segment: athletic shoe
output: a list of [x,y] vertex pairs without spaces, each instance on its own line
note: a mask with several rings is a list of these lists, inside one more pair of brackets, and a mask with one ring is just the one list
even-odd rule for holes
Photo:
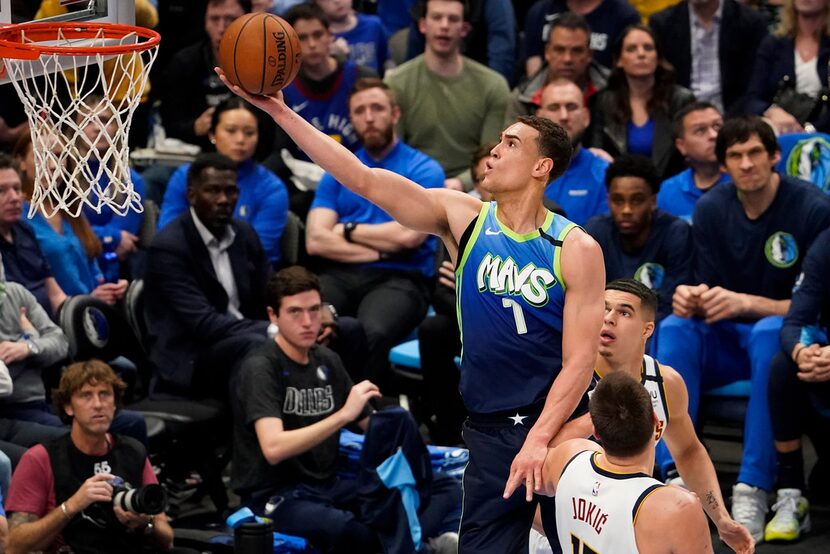
[[762,541],[764,536],[765,517],[768,510],[767,499],[767,492],[762,489],[743,483],[738,483],[733,486],[732,507],[731,513],[734,520],[746,527],[756,542]]
[[458,552],[459,537],[458,533],[452,532],[447,532],[430,539],[426,542],[435,554],[457,554]]
[[802,533],[810,531],[809,503],[799,489],[778,489],[777,494],[777,500],[771,509],[776,513],[765,529],[764,541],[789,542],[798,541]]

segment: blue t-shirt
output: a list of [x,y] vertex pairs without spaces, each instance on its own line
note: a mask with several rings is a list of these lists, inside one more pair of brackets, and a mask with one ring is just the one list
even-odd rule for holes
[[782,176],[777,194],[768,209],[756,220],[749,220],[739,200],[735,186],[732,182],[718,186],[699,201],[693,216],[693,229],[695,260],[695,282],[715,286],[721,286],[729,290],[778,300],[789,299],[805,253],[819,233],[830,226],[830,198],[810,183]]
[[[702,190],[695,186],[692,169],[688,168],[682,172],[662,182],[657,198],[657,207],[662,210],[681,218],[690,223],[698,200],[707,192]],[[722,173],[719,180],[712,188],[732,180],[727,173]]]
[[[625,0],[603,0],[593,11],[585,16],[591,30],[590,46],[593,52],[594,60],[607,67],[612,67],[612,48],[622,30],[629,25],[640,22],[640,17],[636,10]],[[568,11],[567,3],[563,0],[538,0],[529,10],[525,19],[524,58],[543,55],[548,38],[551,24],[561,13]]]
[[357,23],[354,28],[346,32],[336,34],[337,37],[345,38],[350,47],[349,59],[359,65],[372,69],[380,75],[388,57],[387,44],[387,38],[380,20],[378,16],[357,13]]
[[627,124],[627,145],[628,153],[643,156],[649,158],[651,157],[654,137],[654,121],[650,118],[646,123],[641,126],[636,125],[630,121]]
[[645,244],[639,252],[625,252],[622,247],[620,235],[611,215],[596,216],[588,222],[584,229],[601,245],[605,264],[607,282],[622,278],[633,278],[641,282],[658,294],[658,321],[672,312],[671,298],[677,285],[691,283],[692,273],[692,256],[693,244],[690,226],[681,219],[658,209],[653,215],[651,231]]
[[52,276],[52,270],[40,247],[34,231],[26,221],[20,220],[11,226],[12,243],[0,236],[0,252],[2,252],[2,263],[7,281],[18,282],[26,287],[36,298],[38,302],[48,314],[52,314],[52,310],[45,284],[45,280]]
[[[781,330],[781,341],[784,352],[789,356],[798,342],[808,345],[816,339],[822,347],[827,343],[819,339],[818,335],[823,333],[825,340],[830,326],[830,267],[830,229],[826,229],[818,236],[806,254],[802,268],[802,273],[793,292],[791,305]],[[802,339],[805,329],[813,335],[813,340]]]
[[[321,180],[316,191],[314,200],[310,209],[325,208],[337,212],[340,222],[350,222],[370,224],[386,223],[394,220],[391,216],[376,205],[347,189],[326,172]],[[376,161],[362,148],[354,154],[368,167],[385,169],[401,175],[426,188],[442,188],[445,177],[443,170],[437,162],[425,154],[399,141],[383,159]],[[430,235],[411,256],[404,260],[387,260],[360,265],[370,267],[420,272],[427,277],[434,275],[437,238]]]
[[570,220],[579,225],[583,225],[593,216],[608,213],[607,194],[605,183],[605,173],[609,163],[584,148],[580,148],[565,173],[547,185],[545,192],[546,197],[558,203],[564,210]]
[[[256,232],[270,262],[275,264],[281,258],[280,242],[286,221],[288,209],[288,192],[282,180],[262,165],[249,160],[240,165],[237,170],[237,179],[239,194],[233,216],[250,224]],[[189,208],[187,197],[187,173],[191,164],[187,163],[177,168],[171,177],[165,192],[157,227],[159,231]]]
[[[316,94],[303,85],[303,79],[300,75],[283,90],[285,103],[294,111],[319,130],[333,138],[353,152],[358,150],[361,146],[350,119],[348,104],[349,94],[358,77],[357,65],[351,61],[346,61],[340,68],[337,76],[331,89],[326,94]],[[308,161],[308,157],[300,151],[300,158]]]
[[562,366],[562,336],[565,289],[560,267],[561,242],[576,225],[550,211],[540,229],[523,235],[516,234],[497,220],[497,203],[491,202],[483,205],[456,269],[456,292],[457,312],[462,343],[460,390],[465,405],[469,411],[483,414],[523,408],[543,401]]
[[[42,251],[46,257],[56,280],[63,291],[68,295],[90,294],[104,278],[96,260],[88,258],[82,244],[66,220],[62,221],[62,233],[57,233],[38,210],[30,221]],[[24,212],[29,209],[28,203],[24,203]]]

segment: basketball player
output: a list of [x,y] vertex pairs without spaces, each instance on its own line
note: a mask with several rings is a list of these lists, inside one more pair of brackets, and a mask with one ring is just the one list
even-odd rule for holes
[[[457,304],[463,345],[460,390],[470,417],[462,431],[471,455],[464,478],[465,499],[461,525],[460,552],[525,552],[534,512],[548,443],[577,407],[590,380],[598,345],[592,340],[601,328],[604,269],[600,248],[586,233],[564,218],[547,211],[541,203],[546,183],[564,172],[572,154],[569,137],[561,127],[543,118],[524,117],[507,128],[487,159],[482,186],[496,201],[488,203],[456,191],[424,188],[392,172],[365,166],[350,152],[315,129],[285,105],[281,92],[271,97],[254,97],[228,83],[219,67],[217,71],[233,91],[268,113],[312,159],[348,189],[375,203],[404,226],[441,237],[456,267]],[[524,493],[513,494],[524,484]]]
[[590,402],[590,417],[593,422],[593,435],[602,440],[603,446],[585,439],[571,439],[550,450],[544,465],[544,492],[556,495],[556,516],[559,546],[566,552],[589,554],[612,552],[616,554],[698,554],[713,552],[708,524],[700,508],[700,501],[693,493],[678,487],[663,484],[650,476],[655,461],[655,446],[660,434],[660,423],[653,409],[649,393],[638,381],[623,372],[612,372],[594,389]]
[[[657,300],[655,293],[645,285],[633,279],[618,279],[607,284],[605,294],[605,316],[600,338],[599,354],[596,360],[594,382],[602,383],[610,374],[625,373],[640,381],[649,393],[658,422],[657,437],[662,438],[675,459],[678,471],[686,486],[698,496],[706,512],[715,524],[722,539],[738,553],[754,552],[754,541],[746,528],[732,519],[725,508],[715,470],[706,450],[699,440],[688,413],[688,399],[685,385],[680,375],[671,367],[659,364],[656,360],[645,354],[646,342],[654,331]],[[582,427],[580,436],[591,436],[591,423],[590,416],[586,414],[567,425],[562,434],[570,435],[571,427]],[[606,445],[604,436],[600,436],[602,443]]]

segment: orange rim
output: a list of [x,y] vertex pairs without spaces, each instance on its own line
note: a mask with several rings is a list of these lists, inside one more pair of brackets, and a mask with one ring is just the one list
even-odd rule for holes
[[[32,22],[23,24],[9,25],[0,27],[0,57],[13,59],[34,60],[44,54],[68,56],[107,55],[115,55],[148,50],[158,46],[161,36],[153,30],[130,25],[117,24],[71,22]],[[135,44],[96,46],[65,46],[41,44],[42,42],[58,40],[60,36],[67,39],[120,39],[132,34],[147,40]],[[25,39],[32,42],[23,43],[25,33]]]

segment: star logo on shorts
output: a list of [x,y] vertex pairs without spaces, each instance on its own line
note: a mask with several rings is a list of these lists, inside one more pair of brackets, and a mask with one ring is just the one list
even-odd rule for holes
[[515,416],[508,416],[508,419],[513,420],[514,424],[514,426],[519,425],[523,425],[523,420],[527,418],[527,416],[522,416],[517,412]]

